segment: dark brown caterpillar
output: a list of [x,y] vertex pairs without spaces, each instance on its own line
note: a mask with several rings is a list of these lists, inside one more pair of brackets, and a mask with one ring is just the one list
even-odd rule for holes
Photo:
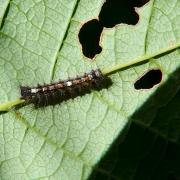
[[44,85],[39,85],[36,87],[21,86],[20,88],[21,92],[21,98],[25,100],[26,103],[32,103],[37,107],[56,104],[62,101],[82,95],[86,93],[89,93],[91,89],[99,90],[106,86],[106,88],[112,83],[110,79],[102,74],[102,73],[98,68],[97,70],[93,70],[89,73],[86,73],[82,76],[74,78],[70,78],[70,79],[53,83]]

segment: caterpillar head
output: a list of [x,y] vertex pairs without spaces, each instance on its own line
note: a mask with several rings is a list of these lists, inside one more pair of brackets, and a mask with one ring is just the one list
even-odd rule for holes
[[24,86],[20,86],[21,96],[22,99],[26,99],[25,100],[30,98],[31,96],[31,88],[29,87]]

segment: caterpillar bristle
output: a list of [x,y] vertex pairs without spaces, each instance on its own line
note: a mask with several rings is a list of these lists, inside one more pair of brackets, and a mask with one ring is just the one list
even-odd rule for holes
[[90,93],[92,89],[97,90],[99,90],[103,88],[108,88],[112,83],[111,79],[106,76],[104,76],[100,70],[101,69],[95,69],[97,70],[93,70],[89,73],[86,73],[85,72],[83,76],[76,76],[76,78],[70,78],[66,80],[52,83],[50,84],[46,84],[42,85],[38,84],[37,86],[38,87],[20,86],[21,94],[21,98],[25,100],[26,103],[32,103],[36,106],[34,107],[39,107],[56,104],[68,99],[83,95],[87,93]]

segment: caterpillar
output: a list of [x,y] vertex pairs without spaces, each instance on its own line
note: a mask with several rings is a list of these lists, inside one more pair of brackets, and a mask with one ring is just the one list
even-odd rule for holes
[[111,79],[106,76],[103,75],[100,69],[95,69],[97,70],[92,70],[88,73],[84,73],[84,75],[82,76],[78,76],[75,78],[70,78],[66,80],[56,82],[48,84],[42,85],[38,85],[37,87],[21,86],[20,87],[21,95],[21,99],[25,99],[25,103],[32,103],[37,107],[56,104],[62,101],[89,93],[92,89],[97,90],[99,90],[103,88],[107,88],[112,84]]

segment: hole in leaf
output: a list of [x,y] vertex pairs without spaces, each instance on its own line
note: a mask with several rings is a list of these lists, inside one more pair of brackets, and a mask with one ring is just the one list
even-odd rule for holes
[[150,0],[106,0],[106,1],[103,5],[101,11],[99,15],[99,20],[103,27],[111,28],[118,24],[123,23],[134,25],[138,23],[139,17],[135,10],[135,7],[140,7],[147,3]]
[[134,87],[134,88],[138,90],[141,89],[149,89],[153,87],[155,85],[160,83],[162,79],[162,74],[161,70],[157,69],[153,69],[155,70],[151,70],[149,71],[139,79],[135,82]]
[[100,53],[102,50],[102,48],[99,44],[101,33],[103,29],[103,27],[102,27],[97,19],[92,19],[94,20],[89,21],[83,25],[79,33],[79,40],[82,46],[82,50],[84,55],[89,58],[94,58],[95,55]]
[[115,26],[117,24],[124,23],[134,25],[138,23],[139,17],[135,10],[135,7],[140,7],[150,1],[148,0],[106,0],[101,9],[99,16],[99,22],[97,19],[93,19],[85,23],[80,30],[78,37],[80,42],[82,46],[82,51],[84,55],[85,56],[92,59],[96,56],[94,55],[101,53],[102,49],[102,48],[99,44],[100,38],[104,27],[110,28]]
[[141,7],[146,4],[146,3],[150,1],[151,0],[134,0],[136,1],[132,0],[130,1],[132,2],[134,7]]

